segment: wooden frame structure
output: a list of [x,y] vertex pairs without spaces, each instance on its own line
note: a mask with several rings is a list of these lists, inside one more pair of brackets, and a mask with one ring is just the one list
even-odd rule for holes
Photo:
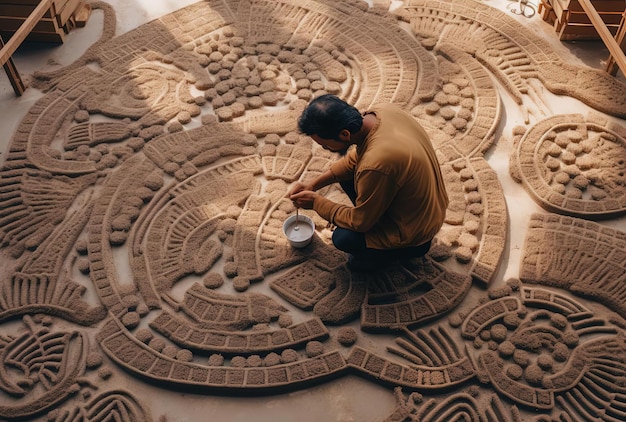
[[590,0],[579,0],[580,4],[587,14],[610,53],[607,62],[606,69],[610,74],[615,75],[617,70],[615,67],[616,65],[626,76],[626,56],[625,51],[626,43],[625,39],[626,29],[626,2],[624,2],[624,7],[620,24],[614,39],[613,36],[594,7]]
[[25,86],[13,61],[12,56],[22,43],[26,40],[50,42],[59,44],[64,42],[66,34],[76,27],[81,27],[85,25],[92,8],[82,0],[0,0],[0,63],[3,67],[17,96],[23,95]]
[[626,0],[540,0],[538,12],[542,13],[543,20],[553,25],[561,40],[590,39],[601,39],[609,51],[609,56],[607,60],[605,70],[612,75],[616,75],[618,68],[626,75]]
[[4,68],[17,96],[21,96],[25,90],[25,86],[16,68],[12,59],[12,55],[27,37],[30,32],[50,8],[53,0],[42,0],[9,40],[5,43],[0,39],[0,63]]

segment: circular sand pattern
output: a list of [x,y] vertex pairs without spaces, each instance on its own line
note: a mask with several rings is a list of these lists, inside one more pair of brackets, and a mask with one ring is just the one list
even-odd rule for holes
[[[486,296],[453,314],[469,293],[496,283],[500,262],[507,251],[508,215],[501,183],[482,155],[494,146],[502,111],[497,79],[528,119],[546,117],[537,80],[555,93],[571,95],[604,112],[623,117],[626,88],[603,74],[565,65],[544,42],[500,12],[471,1],[447,2],[409,0],[393,15],[385,8],[356,1],[212,1],[197,3],[111,40],[115,19],[105,4],[93,3],[105,11],[105,36],[67,69],[39,76],[37,84],[46,91],[19,125],[0,173],[0,240],[9,260],[0,298],[0,319],[24,318],[0,336],[0,418],[67,420],[73,415],[89,415],[89,420],[156,420],[136,394],[107,385],[127,375],[177,391],[246,395],[291,391],[353,373],[395,389],[398,405],[388,420],[444,421],[449,419],[516,421],[537,410],[553,420],[583,420],[589,415],[606,415],[607,420],[621,419],[626,350],[620,280],[625,272],[624,233],[570,218],[533,218],[519,280],[489,289]],[[450,198],[446,221],[427,257],[374,273],[350,273],[344,254],[331,247],[329,224],[311,213],[317,232],[308,248],[291,249],[281,225],[296,210],[285,197],[291,183],[316,177],[337,158],[295,131],[295,121],[310,98],[328,91],[364,109],[378,102],[395,102],[413,114],[433,136]],[[526,287],[526,283],[544,284],[596,299],[620,314],[601,319],[579,301],[551,290]],[[617,129],[583,122],[587,137],[596,132],[610,155],[624,138]],[[559,165],[577,158],[601,153],[598,149],[578,153],[563,142]],[[605,205],[619,183],[614,178],[599,187],[607,196],[593,201]],[[338,202],[348,200],[335,185],[321,191]],[[564,87],[560,82],[563,74],[589,80]],[[360,332],[342,324],[358,320]],[[572,183],[582,193],[584,183],[574,177]]]
[[564,214],[599,219],[626,213],[626,127],[620,126],[596,119],[587,120],[582,115],[560,115],[541,121],[529,129],[519,141],[512,163],[512,171],[535,199],[546,209]]

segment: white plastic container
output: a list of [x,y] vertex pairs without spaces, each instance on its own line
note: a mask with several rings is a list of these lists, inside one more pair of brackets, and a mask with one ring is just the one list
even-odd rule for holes
[[286,219],[283,225],[283,231],[293,248],[302,248],[308,245],[312,240],[315,230],[315,226],[312,219],[303,215],[292,215]]

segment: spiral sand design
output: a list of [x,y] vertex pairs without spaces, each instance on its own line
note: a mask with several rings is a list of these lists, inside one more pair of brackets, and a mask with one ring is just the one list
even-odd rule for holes
[[[626,364],[624,274],[626,270],[626,233],[584,219],[611,219],[623,213],[624,127],[597,116],[555,115],[545,105],[538,84],[555,94],[570,96],[607,115],[624,118],[626,87],[605,74],[565,64],[542,40],[499,11],[469,0],[456,2],[409,1],[392,13],[387,4],[352,1],[210,1],[192,5],[114,38],[114,15],[105,3],[93,3],[105,13],[105,36],[73,64],[56,72],[37,75],[37,86],[46,92],[19,124],[0,172],[0,241],[7,263],[0,294],[0,321],[7,326],[0,336],[0,419],[47,420],[159,420],[140,391],[120,387],[127,380],[168,390],[245,397],[301,390],[354,374],[394,392],[397,403],[387,421],[501,420],[622,420]],[[282,222],[296,210],[285,197],[291,183],[316,177],[336,158],[295,131],[295,120],[311,97],[331,92],[364,109],[377,102],[394,102],[412,113],[433,137],[451,201],[445,223],[427,257],[371,274],[349,272],[345,256],[330,245],[331,226],[310,212],[317,230],[311,246],[293,250],[282,234]],[[501,95],[510,96],[528,122],[512,134],[518,148],[511,158],[511,174],[548,213],[532,216],[518,279],[501,280],[500,265],[508,249],[509,217],[502,184],[484,156],[502,141],[496,131],[503,117]],[[322,192],[339,201],[348,201],[335,185]]]

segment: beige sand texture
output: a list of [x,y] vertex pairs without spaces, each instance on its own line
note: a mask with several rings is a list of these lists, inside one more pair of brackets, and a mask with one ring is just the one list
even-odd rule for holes
[[[626,417],[626,84],[602,71],[568,63],[546,41],[505,12],[475,0],[376,2],[320,0],[210,0],[195,3],[115,37],[115,11],[105,2],[93,2],[94,13],[104,14],[103,37],[69,66],[35,74],[31,88],[44,92],[18,124],[0,170],[0,243],[3,261],[0,300],[0,420],[103,421],[271,420],[276,421],[625,421]],[[335,93],[363,110],[379,102],[394,102],[410,112],[425,126],[435,144],[450,198],[446,222],[427,257],[375,273],[349,272],[344,254],[331,247],[332,226],[308,210],[317,228],[311,245],[294,250],[282,233],[282,223],[296,210],[285,196],[293,182],[315,178],[336,158],[296,131],[295,121],[309,100],[323,93]],[[511,209],[506,192],[518,186],[530,199]],[[505,175],[489,161],[510,146]],[[574,101],[589,114],[552,106],[554,98]],[[321,190],[336,201],[348,201],[336,185]],[[519,257],[519,268],[507,264]]]

